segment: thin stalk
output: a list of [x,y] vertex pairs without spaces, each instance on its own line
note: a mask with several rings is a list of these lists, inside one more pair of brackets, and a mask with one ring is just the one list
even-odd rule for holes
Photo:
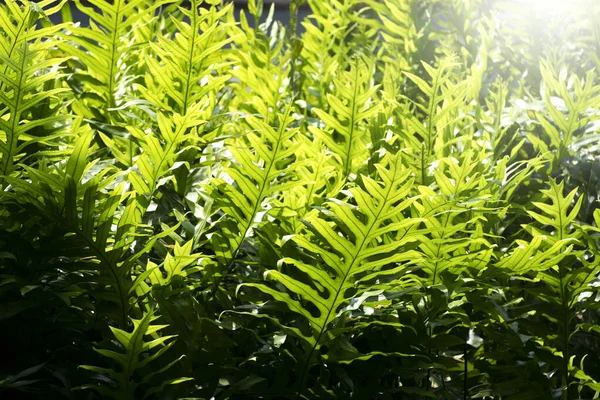
[[468,344],[465,340],[464,347],[463,357],[464,361],[463,382],[463,399],[466,400],[468,399],[468,357],[467,359],[468,353]]
[[[429,343],[431,339],[433,332],[433,331],[432,326],[428,327],[428,357],[431,361],[432,351],[431,347]],[[429,392],[430,387],[430,383],[432,367],[428,367],[427,373],[426,386],[425,390]]]

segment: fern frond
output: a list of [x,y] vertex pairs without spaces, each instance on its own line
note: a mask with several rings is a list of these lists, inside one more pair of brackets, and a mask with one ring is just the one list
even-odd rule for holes
[[[412,163],[417,174],[421,179],[421,184],[427,184],[426,176],[428,167],[435,154],[440,158],[444,156],[444,151],[449,141],[454,138],[454,133],[450,126],[458,118],[457,111],[464,100],[467,86],[465,81],[455,82],[454,75],[456,64],[451,58],[444,58],[437,68],[423,62],[423,66],[430,78],[431,84],[422,78],[409,72],[404,72],[407,78],[415,84],[425,97],[417,101],[409,99],[409,103],[414,106],[414,110],[406,114],[404,124],[406,130],[404,134],[407,142],[408,148],[412,149],[414,159]],[[444,131],[450,132],[450,138],[443,136]]]
[[146,270],[153,270],[149,277],[152,285],[168,285],[174,280],[180,278],[184,278],[190,273],[198,270],[198,268],[190,266],[198,259],[198,255],[192,253],[194,242],[191,240],[183,245],[176,243],[173,250],[173,254],[167,254],[160,268],[156,268],[157,266],[152,264],[148,265]]
[[[53,142],[50,132],[55,129],[54,125],[67,117],[60,114],[62,107],[59,96],[69,90],[58,87],[49,90],[48,84],[60,77],[59,67],[68,57],[51,57],[51,51],[57,43],[51,39],[64,25],[58,25],[37,29],[38,19],[57,12],[64,2],[44,1],[38,4],[25,1],[22,8],[16,1],[11,0],[0,8],[1,29],[5,35],[0,35],[0,154],[0,176],[7,176],[13,171],[15,162],[19,161],[24,156],[27,146],[37,143],[49,144]],[[39,117],[36,108],[44,108],[43,117]]]
[[286,304],[291,312],[304,318],[310,325],[310,331],[306,333],[284,321],[274,321],[278,326],[305,343],[307,355],[300,372],[300,385],[304,384],[305,371],[315,362],[320,348],[332,338],[332,325],[343,313],[343,307],[353,298],[363,295],[371,288],[370,282],[387,275],[392,275],[407,268],[407,264],[418,261],[421,255],[411,250],[404,250],[403,246],[416,240],[413,235],[408,235],[400,240],[390,240],[390,235],[398,231],[420,223],[418,219],[402,218],[402,214],[415,200],[408,195],[414,189],[410,171],[403,166],[398,156],[388,156],[377,167],[378,181],[362,176],[363,186],[349,189],[350,198],[355,201],[356,205],[336,200],[329,201],[320,215],[309,215],[306,219],[307,229],[291,238],[303,251],[314,255],[319,261],[315,266],[293,258],[282,259],[280,270],[270,270],[265,273],[265,279],[277,282],[277,286],[255,283],[244,283],[237,290],[253,287],[270,296],[275,300]]
[[[235,161],[223,170],[223,176],[212,180],[205,188],[226,216],[225,220],[218,224],[219,230],[212,234],[211,241],[219,263],[228,268],[235,259],[242,244],[255,225],[257,216],[263,209],[265,199],[288,188],[290,184],[294,184],[293,177],[285,173],[286,166],[290,164],[293,159],[297,145],[292,140],[299,129],[290,127],[293,121],[290,106],[285,114],[279,116],[278,126],[274,128],[264,121],[253,116],[247,118],[246,124],[252,129],[244,137],[230,141],[228,148]],[[226,179],[230,179],[232,183],[228,183]]]
[[526,273],[534,271],[543,271],[554,267],[569,254],[572,248],[567,248],[566,251],[562,251],[569,241],[559,241],[550,247],[544,246],[544,237],[538,236],[529,242],[521,240],[516,241],[517,246],[510,255],[502,259],[496,264],[497,268],[510,270],[516,273]]
[[580,236],[578,232],[573,232],[572,224],[577,216],[581,207],[583,199],[581,195],[575,203],[574,201],[578,189],[574,189],[565,196],[563,196],[564,188],[564,182],[557,183],[556,181],[550,181],[550,188],[541,191],[542,194],[552,202],[550,204],[539,202],[531,203],[543,212],[541,213],[528,210],[528,214],[541,224],[552,228],[552,231],[547,233],[546,238],[552,243],[567,239],[576,239]]
[[349,12],[350,4],[343,4],[341,8],[337,9],[327,2],[315,2],[310,6],[313,13],[301,23],[306,31],[302,37],[303,44],[301,56],[306,61],[302,68],[306,89],[304,93],[304,99],[322,109],[327,109],[327,93],[331,93],[331,83],[338,69],[345,67],[348,54],[346,47],[346,38],[348,34],[346,27],[349,23]]
[[71,45],[61,45],[64,51],[76,57],[81,63],[78,70],[85,89],[76,106],[80,111],[82,115],[92,119],[111,121],[108,109],[117,107],[124,87],[127,66],[123,64],[123,58],[130,49],[130,44],[127,39],[129,31],[135,23],[165,4],[171,3],[173,0],[162,0],[150,2],[143,0],[117,0],[113,2],[102,1],[98,0],[92,3],[94,7],[85,6],[80,0],[76,0],[75,4],[79,10],[90,17],[90,28],[76,26],[70,29],[69,34],[64,35],[65,39],[71,42]]
[[[157,120],[159,135],[145,132],[138,128],[128,127],[131,134],[139,140],[142,152],[135,161],[135,170],[130,172],[129,177],[135,190],[140,197],[141,202],[145,209],[157,188],[165,182],[166,175],[175,162],[177,155],[185,147],[191,146],[198,127],[205,123],[200,117],[201,104],[198,104],[188,110],[186,115],[173,114],[172,118],[158,112]],[[187,146],[181,146],[186,142]]]
[[[570,289],[566,286],[570,280],[580,280],[575,275],[579,275],[578,270],[567,267],[562,261],[566,258],[572,256],[580,256],[576,247],[580,242],[582,233],[575,221],[583,200],[583,195],[574,203],[577,188],[564,196],[564,182],[550,181],[550,188],[540,192],[552,203],[534,202],[531,203],[542,212],[528,211],[529,215],[546,229],[536,227],[532,224],[523,226],[533,237],[531,241],[517,240],[518,247],[509,255],[500,260],[497,264],[499,268],[506,268],[523,274],[540,271],[544,280],[552,287],[556,286],[559,295],[565,302],[570,301]],[[569,278],[567,277],[572,273],[576,274]]]
[[[161,108],[185,115],[191,106],[205,98],[209,93],[219,90],[230,77],[225,72],[229,66],[224,56],[224,47],[230,43],[233,38],[226,36],[228,29],[227,24],[222,22],[223,16],[229,12],[232,7],[232,2],[219,10],[213,5],[208,10],[204,8],[202,0],[191,0],[190,9],[179,7],[184,19],[181,20],[171,16],[172,22],[177,28],[177,32],[173,38],[166,36],[158,36],[158,42],[150,44],[156,56],[147,59],[150,74],[146,75],[146,79],[152,81],[148,87],[138,86],[143,96],[156,102]],[[214,107],[215,98],[210,98],[209,103]],[[165,92],[169,98],[164,98]]]
[[343,71],[334,78],[334,94],[328,94],[327,99],[330,106],[329,112],[319,109],[314,109],[315,114],[330,130],[324,130],[314,126],[309,126],[309,131],[317,138],[326,144],[338,161],[342,172],[346,176],[352,173],[357,173],[360,167],[368,157],[367,146],[371,141],[365,124],[379,109],[373,97],[378,89],[379,85],[372,85],[372,66],[364,60],[358,58],[348,71]]
[[298,180],[298,184],[287,189],[286,195],[279,199],[275,199],[269,214],[277,218],[281,224],[286,225],[285,233],[297,233],[302,226],[300,220],[314,207],[320,206],[325,199],[335,196],[343,187],[345,181],[341,177],[335,162],[323,144],[318,141],[314,141],[305,136],[298,136],[296,160],[292,167]]
[[[412,59],[417,51],[417,42],[425,34],[423,29],[418,30],[414,22],[412,14],[414,13],[415,5],[414,0],[406,0],[396,1],[384,0],[383,2],[373,1],[365,2],[381,19],[381,23],[373,24],[374,28],[378,29],[381,36],[381,44],[383,51],[381,58],[387,64],[394,64],[394,68],[405,71],[412,69],[413,59]],[[364,20],[359,22],[367,23]]]
[[507,83],[498,79],[493,85],[485,100],[485,107],[481,107],[481,111],[477,115],[482,128],[489,136],[489,146],[493,153],[493,159],[497,161],[503,154],[510,153],[512,157],[511,145],[515,143],[518,137],[515,135],[509,135],[509,122],[510,120],[506,106],[509,90]]
[[[89,280],[98,287],[92,287],[95,296],[115,305],[115,319],[124,327],[131,306],[128,300],[139,284],[146,279],[151,269],[135,275],[134,270],[139,259],[151,249],[156,241],[177,229],[178,224],[161,233],[152,236],[139,231],[142,216],[137,202],[126,191],[126,183],[116,183],[117,176],[108,167],[83,183],[83,176],[95,163],[88,164],[87,160],[92,134],[91,129],[76,122],[73,128],[79,138],[75,144],[72,154],[63,170],[47,171],[25,167],[30,182],[9,177],[7,181],[14,187],[14,192],[9,195],[12,201],[22,207],[31,207],[54,223],[60,234],[54,238],[54,250],[61,256],[67,255],[73,259],[73,268],[77,267],[79,272],[94,277]],[[131,247],[137,237],[146,237],[134,253]]]
[[[175,343],[175,335],[158,336],[158,333],[168,325],[151,324],[160,317],[148,312],[140,319],[131,319],[134,329],[130,332],[111,326],[110,330],[119,345],[116,351],[108,348],[94,348],[95,351],[120,367],[119,371],[111,368],[83,365],[79,367],[96,373],[99,380],[104,382],[108,381],[111,385],[85,385],[84,389],[94,389],[104,396],[118,400],[139,399],[144,399],[157,392],[163,390],[166,385],[177,384],[193,379],[184,377],[164,381],[158,385],[153,381],[183,358],[183,355],[162,367],[144,375],[140,375],[144,368],[167,352]],[[153,340],[147,340],[145,336],[152,336]],[[144,392],[139,391],[141,387],[147,387]],[[149,354],[145,357],[141,357],[145,354]]]
[[476,228],[481,218],[485,219],[484,212],[492,211],[484,206],[490,195],[484,192],[487,182],[475,170],[480,164],[481,160],[471,151],[466,151],[461,160],[446,158],[440,161],[434,173],[439,192],[424,186],[419,187],[420,197],[414,214],[425,220],[425,225],[428,236],[423,236],[419,247],[424,255],[423,269],[429,276],[429,284],[436,285],[444,271],[449,271],[455,275],[459,275],[464,271],[470,269],[479,272],[484,269],[492,254],[491,245],[480,230],[479,233]]
[[576,132],[587,124],[592,121],[592,115],[589,115],[589,111],[600,107],[600,85],[595,85],[595,71],[589,71],[583,80],[573,74],[568,82],[561,78],[549,62],[542,62],[540,66],[543,81],[546,87],[545,104],[550,118],[540,113],[538,117],[540,123],[549,137],[551,146],[557,151],[556,158],[560,160],[569,153],[569,148],[572,144]]
[[65,26],[62,25],[45,27],[37,26],[36,22],[41,18],[47,18],[60,11],[67,0],[45,0],[34,2],[26,0],[9,0],[0,6],[0,19],[2,22],[0,29],[4,34],[0,38],[0,53],[6,57],[11,58],[16,50],[23,47],[25,42],[38,40],[42,38],[52,37],[57,30]]
[[231,62],[237,66],[231,73],[238,82],[233,81],[231,86],[235,93],[234,106],[240,111],[263,116],[268,124],[275,124],[278,113],[283,111],[284,105],[291,100],[286,97],[288,84],[287,79],[288,74],[286,70],[290,57],[290,51],[284,47],[286,30],[281,24],[273,19],[274,5],[273,3],[265,22],[258,24],[259,15],[255,16],[257,24],[256,29],[250,28],[244,10],[240,14],[240,22],[239,27],[232,23],[230,35],[233,39],[234,50],[230,53]]
[[[355,0],[332,0],[328,1],[312,0],[307,0],[312,13],[305,27],[309,29],[308,23],[313,24],[322,32],[317,37],[321,36],[322,40],[336,50],[332,55],[340,67],[344,69],[349,66],[351,58],[355,55],[364,55],[369,56],[373,53],[376,42],[377,30],[371,25],[366,24],[366,10],[365,6],[357,7]],[[327,60],[327,55],[323,54],[321,60]]]
[[538,287],[532,287],[527,289],[539,302],[532,306],[540,316],[553,324],[553,329],[545,333],[540,339],[544,344],[543,350],[551,352],[556,358],[552,361],[560,372],[563,383],[569,384],[573,370],[568,366],[571,360],[571,341],[575,326],[578,298],[583,292],[590,289],[589,285],[599,270],[598,260],[591,261],[586,260],[585,251],[580,250],[582,231],[575,221],[583,200],[583,195],[575,202],[577,188],[564,196],[564,182],[559,183],[551,180],[549,189],[541,191],[543,198],[550,200],[550,204],[543,202],[531,202],[540,212],[528,211],[529,215],[544,228],[540,228],[532,224],[523,226],[533,237],[530,241],[516,240],[519,247],[498,262],[497,268],[506,269],[542,284]]

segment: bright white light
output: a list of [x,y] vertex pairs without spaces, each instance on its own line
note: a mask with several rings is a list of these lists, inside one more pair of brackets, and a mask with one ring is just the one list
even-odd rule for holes
[[537,13],[544,15],[548,15],[557,16],[571,14],[574,12],[579,12],[584,9],[589,0],[512,0],[516,4],[530,8]]

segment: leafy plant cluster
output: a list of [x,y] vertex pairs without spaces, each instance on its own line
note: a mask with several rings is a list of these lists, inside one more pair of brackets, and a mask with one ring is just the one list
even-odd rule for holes
[[[249,0],[247,13],[219,0],[94,0],[85,5],[79,0],[7,1],[0,5],[0,396],[4,398],[225,399],[588,399],[600,397],[600,334],[598,276],[600,269],[600,151],[599,8],[595,3],[569,16],[547,14],[504,0],[292,0],[289,29],[281,24],[260,0]],[[71,4],[90,17],[89,27],[72,20]],[[300,22],[297,9],[309,5],[312,15]]]

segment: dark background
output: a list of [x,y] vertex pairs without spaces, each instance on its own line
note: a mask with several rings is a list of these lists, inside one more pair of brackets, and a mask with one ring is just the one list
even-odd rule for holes
[[[275,5],[274,19],[281,22],[283,25],[288,26],[290,21],[289,8],[290,0],[265,0],[264,3],[263,19],[265,19],[272,4]],[[80,23],[85,26],[89,25],[89,20],[88,16],[80,11],[73,2],[69,2],[73,18],[73,20]],[[299,9],[298,16],[298,30],[302,31],[303,29],[300,23],[310,13],[310,9],[306,3]],[[234,4],[236,16],[239,16],[240,10],[245,10],[247,16],[247,0],[235,0]],[[60,22],[61,18],[60,12],[51,17],[51,20],[56,23]],[[181,3],[184,7],[189,5],[189,2],[185,1]],[[86,1],[82,1],[83,4],[87,6],[92,6]],[[253,19],[249,17],[249,23],[253,23]]]

